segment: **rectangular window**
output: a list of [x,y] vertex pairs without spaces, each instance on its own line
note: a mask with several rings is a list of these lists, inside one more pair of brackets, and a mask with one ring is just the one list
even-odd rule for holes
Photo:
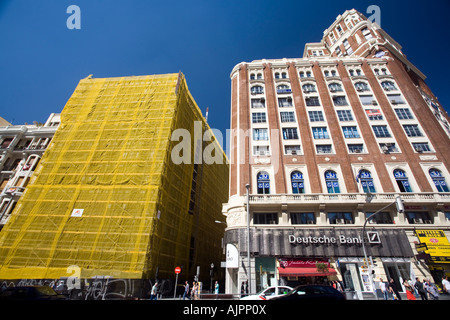
[[406,212],[406,216],[409,223],[412,224],[432,224],[433,222],[428,212]]
[[359,134],[356,126],[343,126],[342,128],[344,135],[345,138],[359,138],[360,136]]
[[306,106],[320,106],[320,102],[318,97],[307,97],[306,99],[305,97]]
[[418,125],[403,125],[405,131],[408,137],[414,137],[423,136],[419,128],[418,129]]
[[329,137],[327,130],[327,127],[313,127],[312,130],[314,138],[315,139],[328,139]]
[[353,119],[352,114],[350,110],[337,110],[337,114],[339,119],[339,121],[353,121]]
[[300,149],[301,151],[300,145],[286,145],[284,146],[285,150],[285,154],[290,155],[300,154]]
[[359,97],[362,104],[363,105],[377,105],[377,103],[373,96],[374,95],[360,95]]
[[283,135],[283,139],[286,140],[294,139],[298,139],[298,135],[297,130],[296,128],[284,128],[282,129]]
[[268,130],[266,129],[253,129],[253,140],[257,140],[255,141],[262,140],[268,140]]
[[333,96],[333,101],[335,106],[348,106],[348,104],[346,100],[345,96]]
[[254,213],[253,216],[253,224],[278,224],[278,214],[276,213]]
[[[391,216],[389,212],[379,212],[372,218],[369,221],[370,224],[393,224],[393,221]],[[366,218],[370,217],[375,212],[366,212],[365,215]]]
[[363,144],[348,144],[348,149],[350,153],[362,153],[363,151]]
[[291,107],[293,106],[292,102],[292,98],[278,98],[278,101],[279,107]]
[[263,99],[251,99],[251,108],[265,108],[265,100]]
[[397,108],[399,109],[395,109],[395,111],[399,119],[402,120],[413,119],[413,116],[411,112],[408,108]]
[[365,28],[364,28],[361,30],[366,40],[369,40],[373,38],[373,37],[370,31],[366,26]]
[[381,149],[384,153],[398,152],[398,148],[397,150],[395,143],[380,143],[379,145]]
[[292,111],[288,112],[280,112],[280,118],[282,123],[289,122],[295,122],[295,119],[294,112]]
[[412,143],[414,149],[418,152],[430,152],[432,151],[428,143],[426,142],[424,143]]
[[380,110],[378,109],[365,109],[365,111],[370,121],[371,120],[383,120],[383,117]]
[[264,112],[255,112],[257,113],[252,113],[252,123],[265,123],[266,121],[266,113]]
[[390,134],[388,130],[387,126],[383,125],[378,125],[380,126],[372,126],[374,132],[376,137],[380,138],[385,137],[390,137]]
[[353,216],[351,212],[330,212],[326,214],[330,224],[352,224],[354,223]]
[[395,105],[398,104],[405,104],[405,102],[401,96],[400,94],[387,94],[387,97],[390,102]]
[[313,122],[320,121],[324,121],[324,119],[322,111],[308,111],[310,121]]
[[291,224],[316,224],[316,221],[315,216],[313,212],[310,212],[306,213],[290,213],[291,220]]
[[269,146],[253,146],[253,154],[257,156],[262,155],[270,155]]
[[328,154],[332,153],[332,146],[330,145],[316,145],[316,152],[319,154]]

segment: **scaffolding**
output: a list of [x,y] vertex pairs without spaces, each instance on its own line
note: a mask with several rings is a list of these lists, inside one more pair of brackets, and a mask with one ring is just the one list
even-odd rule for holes
[[[189,163],[175,164],[171,159],[171,150],[179,142],[170,140],[172,132],[181,127],[193,133],[195,121],[200,121],[204,130],[209,128],[187,87],[183,74],[174,74],[112,78],[88,78],[81,80],[61,114],[61,124],[38,166],[25,193],[19,201],[9,221],[0,233],[0,279],[54,279],[71,276],[74,266],[79,267],[81,279],[103,276],[134,279],[171,276],[176,265],[183,265],[192,274],[195,265],[219,264],[222,256],[221,241],[225,226],[213,222],[221,218],[221,208],[228,195],[228,167],[226,157],[219,143],[213,139],[212,144],[221,151],[222,163],[200,164]],[[193,142],[191,150],[195,155]],[[197,173],[201,169],[201,179]]]

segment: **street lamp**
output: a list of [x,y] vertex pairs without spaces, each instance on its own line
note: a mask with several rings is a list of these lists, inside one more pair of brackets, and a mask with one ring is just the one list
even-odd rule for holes
[[[380,209],[371,215],[366,218],[361,232],[362,246],[364,255],[364,259],[365,263],[367,263],[369,274],[369,282],[373,290],[373,285],[372,270],[371,265],[368,261],[367,253],[366,253],[364,237],[366,225],[369,220],[370,220],[376,215],[394,204],[395,204],[399,213],[403,213],[404,211],[404,206],[400,196],[397,196],[395,200],[395,201]],[[375,298],[377,299],[376,291],[373,291]]]
[[246,193],[247,199],[246,203],[247,219],[247,256],[248,266],[247,270],[248,276],[248,291],[250,295],[252,293],[251,288],[251,271],[250,264],[251,266],[250,257],[250,220],[249,201],[249,193],[250,185],[246,183]]

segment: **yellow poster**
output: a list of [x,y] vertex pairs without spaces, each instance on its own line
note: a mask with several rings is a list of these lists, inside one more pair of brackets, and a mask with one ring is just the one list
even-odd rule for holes
[[416,235],[419,239],[421,243],[425,243],[428,249],[425,252],[431,256],[433,261],[438,262],[450,262],[450,244],[443,230],[416,230]]

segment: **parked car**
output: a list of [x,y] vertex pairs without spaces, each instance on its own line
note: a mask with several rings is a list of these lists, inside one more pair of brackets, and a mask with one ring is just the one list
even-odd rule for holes
[[12,287],[4,289],[0,294],[0,300],[68,300],[68,297],[59,294],[49,286],[19,286],[17,287]]
[[296,287],[288,293],[284,295],[273,298],[272,300],[337,300],[346,300],[346,296],[337,290],[330,286],[322,285],[301,285]]
[[286,294],[292,290],[294,288],[287,286],[273,286],[262,290],[262,291],[258,292],[257,294],[248,296],[241,298],[241,300],[269,300],[275,297],[281,296]]

